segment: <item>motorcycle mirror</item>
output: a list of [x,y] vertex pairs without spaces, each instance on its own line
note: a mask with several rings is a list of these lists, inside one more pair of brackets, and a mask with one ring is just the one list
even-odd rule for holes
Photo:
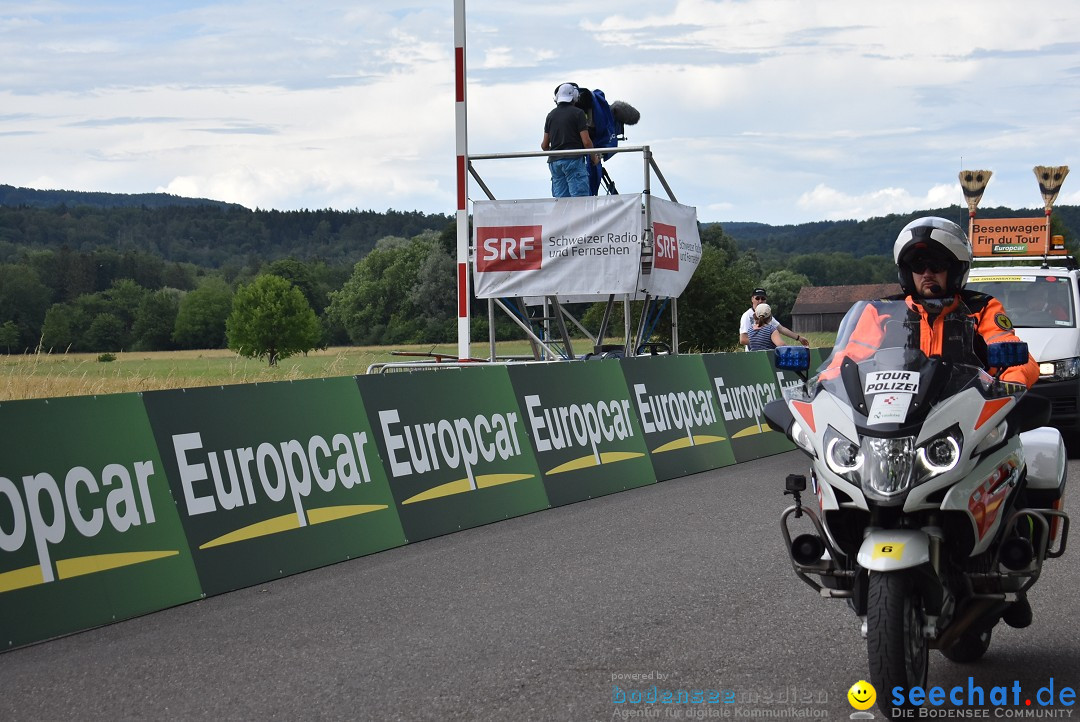
[[1001,369],[1023,365],[1028,362],[1029,354],[1028,345],[1024,342],[1001,342],[988,344],[987,353],[989,366]]
[[808,369],[810,364],[809,350],[802,346],[781,346],[776,348],[775,353],[775,364],[776,368],[781,370],[804,371]]

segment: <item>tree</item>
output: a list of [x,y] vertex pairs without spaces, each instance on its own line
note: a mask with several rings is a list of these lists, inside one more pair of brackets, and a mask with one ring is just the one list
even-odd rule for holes
[[133,349],[145,351],[170,350],[176,347],[173,338],[182,293],[176,289],[165,288],[148,295],[142,299],[136,312],[132,328]]
[[810,280],[804,275],[788,270],[778,270],[768,275],[764,280],[764,286],[767,290],[773,317],[786,326],[791,327],[790,312],[802,287],[810,285]]
[[452,282],[443,286],[433,285],[431,273],[439,267],[439,261],[428,266],[428,258],[434,254],[446,255],[433,234],[417,236],[411,240],[399,238],[385,238],[362,260],[356,264],[353,274],[340,290],[332,293],[327,315],[331,322],[342,325],[354,344],[420,343],[435,340],[427,336],[433,319],[441,318],[437,310],[440,297],[453,298]]
[[226,322],[226,330],[229,348],[244,356],[255,358],[268,357],[271,366],[297,352],[306,352],[318,346],[322,337],[322,326],[301,291],[279,276],[267,274],[257,277],[251,284],[241,285],[233,299],[232,310]]
[[232,306],[232,290],[224,280],[216,276],[206,277],[198,288],[186,294],[180,301],[174,332],[173,339],[181,348],[204,349],[213,349],[225,347],[226,321]]
[[6,336],[6,347],[20,350],[37,348],[40,337],[41,327],[51,300],[50,290],[40,280],[37,272],[30,267],[14,264],[0,264],[0,323],[11,323],[15,330],[15,339]]

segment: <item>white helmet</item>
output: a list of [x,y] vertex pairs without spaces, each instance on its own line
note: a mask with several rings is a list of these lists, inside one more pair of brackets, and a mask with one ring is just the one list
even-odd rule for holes
[[948,262],[947,290],[953,293],[958,292],[966,282],[973,257],[972,245],[959,225],[943,218],[930,216],[911,221],[900,232],[893,246],[893,257],[898,269],[899,283],[906,294],[916,293],[909,262],[921,252],[930,256],[942,258]]

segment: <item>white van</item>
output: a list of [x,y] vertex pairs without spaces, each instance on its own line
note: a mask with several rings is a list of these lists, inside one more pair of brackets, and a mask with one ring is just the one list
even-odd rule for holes
[[1053,256],[1046,258],[1040,255],[1033,265],[1024,265],[1020,258],[1015,265],[979,268],[973,265],[967,283],[969,289],[990,294],[1001,302],[1013,324],[1017,336],[1028,344],[1030,352],[1040,366],[1040,379],[1032,388],[1032,393],[1047,397],[1051,403],[1051,424],[1061,430],[1066,440],[1076,440],[1080,424],[1080,326],[1077,321],[1080,310],[1080,272],[1074,259],[1066,256]]

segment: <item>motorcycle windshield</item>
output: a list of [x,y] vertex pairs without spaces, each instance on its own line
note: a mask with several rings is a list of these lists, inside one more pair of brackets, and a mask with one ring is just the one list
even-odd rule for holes
[[[810,381],[811,395],[824,390],[852,408],[858,426],[887,432],[920,420],[938,403],[974,386],[987,399],[1023,393],[1023,386],[998,381],[984,370],[978,354],[974,321],[962,308],[931,309],[919,308],[903,300],[858,302],[843,318],[833,351]],[[947,315],[938,329],[944,329],[942,352],[929,357],[923,350],[929,343],[925,314],[936,310]]]

